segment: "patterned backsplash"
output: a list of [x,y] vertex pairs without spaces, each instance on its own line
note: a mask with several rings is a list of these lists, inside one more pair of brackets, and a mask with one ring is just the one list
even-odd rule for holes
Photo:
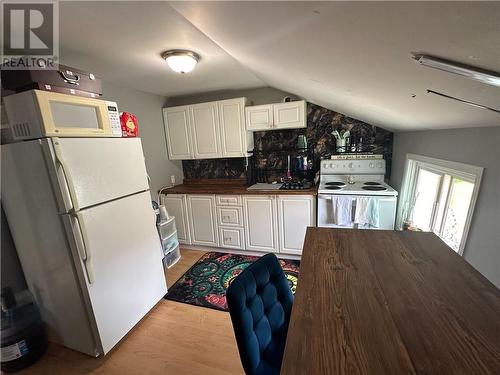
[[[299,135],[305,135],[309,146],[314,157],[314,173],[319,169],[319,163],[322,158],[329,158],[331,154],[336,154],[335,138],[331,134],[333,130],[350,130],[351,138],[362,139],[365,147],[369,146],[373,153],[383,154],[387,162],[387,169],[386,178],[390,177],[392,155],[393,133],[384,129],[374,126],[308,102],[307,109],[307,128],[299,129],[264,131],[254,133],[255,155],[250,159],[250,164],[262,169],[268,169],[270,179],[283,173],[278,170],[286,168],[288,152],[282,152],[278,150],[290,150],[296,147]],[[247,176],[245,158],[227,158],[225,159],[188,160],[182,161],[185,178],[199,179],[204,178],[243,178]]]

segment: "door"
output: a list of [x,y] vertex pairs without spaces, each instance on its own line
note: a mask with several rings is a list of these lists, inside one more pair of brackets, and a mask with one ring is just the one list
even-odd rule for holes
[[182,194],[169,194],[163,196],[163,203],[165,206],[169,215],[174,216],[175,218],[178,239],[180,243],[187,244],[191,244],[189,229],[189,225],[187,205],[186,195]]
[[276,196],[262,196],[243,196],[245,220],[244,221],[246,237],[246,249],[250,250],[274,252],[278,252],[277,220],[276,219]]
[[250,131],[270,130],[273,126],[273,107],[272,103],[267,105],[250,106],[245,108],[246,118],[246,130]]
[[42,144],[46,145],[45,153],[55,168],[57,181],[64,199],[64,207],[60,207],[61,212],[77,211],[81,209],[149,189],[148,180],[140,138],[53,138],[49,140],[43,140]]
[[216,218],[215,209],[215,195],[188,195],[187,197],[189,214],[188,215],[190,223],[189,222],[190,229],[191,243],[197,245],[218,246],[218,239]]
[[178,107],[164,108],[163,111],[165,132],[166,136],[169,159],[172,160],[193,159],[194,157],[192,147],[189,112],[188,106],[180,106]]
[[201,159],[222,157],[222,152],[221,147],[217,105],[217,102],[209,102],[189,106],[190,114],[190,118],[193,134],[194,157]]
[[298,254],[302,253],[306,230],[308,226],[315,226],[315,213],[314,200],[312,196],[278,196],[278,221],[279,243],[279,253]]
[[222,156],[227,157],[231,157],[246,156],[247,152],[245,121],[245,98],[239,98],[237,99],[233,99],[221,101],[218,102],[218,111],[220,124]]
[[82,210],[75,215],[64,215],[71,217],[80,256],[80,262],[84,270],[86,284],[93,313],[97,326],[104,353],[108,352],[166,293],[166,285],[162,262],[162,251],[155,225],[156,217],[151,206],[150,192],[143,192]]
[[305,128],[307,124],[306,119],[306,101],[294,101],[296,102],[291,102],[275,104],[273,105],[274,127],[280,129]]

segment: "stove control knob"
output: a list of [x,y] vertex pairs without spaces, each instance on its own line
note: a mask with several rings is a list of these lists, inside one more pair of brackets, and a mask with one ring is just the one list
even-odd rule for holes
[[328,166],[332,169],[336,168],[336,165],[332,163]]
[[371,168],[375,168],[375,164],[374,163],[370,163],[369,166]]
[[377,167],[380,168],[384,167],[383,166],[382,163],[378,162],[380,163],[377,163]]
[[330,168],[329,167],[329,165],[325,163],[324,165],[323,163],[323,168],[326,169]]
[[354,162],[353,164],[352,162],[348,164],[348,166],[350,169],[354,168]]

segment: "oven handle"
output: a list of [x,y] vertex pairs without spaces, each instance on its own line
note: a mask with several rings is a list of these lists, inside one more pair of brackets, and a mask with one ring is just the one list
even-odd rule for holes
[[[396,199],[396,197],[394,196],[368,196],[362,195],[364,196],[356,195],[334,195],[337,196],[343,196],[353,198],[354,200],[354,202],[357,197],[369,197],[378,198],[379,201],[392,201]],[[333,195],[318,194],[318,199],[329,200],[331,200]]]

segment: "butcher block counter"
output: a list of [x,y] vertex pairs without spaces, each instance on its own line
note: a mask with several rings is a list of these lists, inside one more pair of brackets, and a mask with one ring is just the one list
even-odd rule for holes
[[177,185],[170,188],[166,188],[162,190],[162,194],[216,194],[221,195],[225,194],[232,195],[244,195],[248,194],[255,195],[317,195],[317,185],[309,189],[293,190],[282,190],[278,189],[274,190],[247,190],[248,186],[245,179],[212,179],[188,180],[186,179],[183,184]]
[[299,279],[290,321],[281,374],[286,375],[333,375],[364,374],[368,375],[437,374],[447,375],[456,374],[500,374],[500,291],[460,256],[432,233],[318,228],[308,228],[301,260]]

